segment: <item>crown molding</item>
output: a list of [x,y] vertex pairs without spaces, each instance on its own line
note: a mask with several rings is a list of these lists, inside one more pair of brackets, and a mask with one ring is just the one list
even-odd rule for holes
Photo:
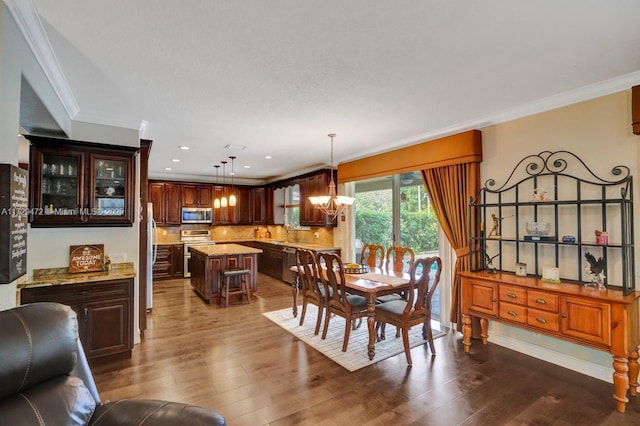
[[9,10],[31,50],[67,113],[70,119],[74,119],[79,111],[79,107],[71,89],[54,52],[49,39],[45,31],[34,3],[33,0],[3,0]]
[[374,151],[364,152],[350,158],[345,158],[342,162],[352,161],[391,150],[396,149],[468,131],[491,126],[578,103],[630,89],[635,86],[640,84],[640,70],[631,73],[568,91],[501,111],[481,116],[470,120],[404,139],[388,144],[376,146]]

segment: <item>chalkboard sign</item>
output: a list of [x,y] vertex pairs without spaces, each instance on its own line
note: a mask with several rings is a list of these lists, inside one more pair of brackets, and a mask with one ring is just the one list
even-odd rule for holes
[[91,245],[76,245],[70,246],[69,273],[79,273],[103,271],[104,263],[104,244],[93,244]]
[[28,197],[28,172],[10,164],[0,164],[0,284],[7,284],[26,274]]

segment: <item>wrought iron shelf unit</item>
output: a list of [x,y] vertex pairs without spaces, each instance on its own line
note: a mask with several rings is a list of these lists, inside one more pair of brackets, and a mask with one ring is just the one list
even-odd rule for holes
[[[604,284],[609,288],[619,288],[626,295],[635,290],[633,206],[633,183],[629,167],[617,165],[610,170],[611,178],[600,177],[576,155],[567,151],[544,151],[519,160],[501,187],[492,179],[487,180],[478,197],[469,201],[469,230],[471,254],[471,270],[487,269],[488,263],[498,272],[515,272],[517,263],[527,263],[527,276],[541,277],[544,266],[558,268],[562,282],[588,283],[591,277],[586,270],[585,253],[589,252],[596,257],[602,257],[606,264]],[[529,234],[527,223],[539,223],[549,234],[537,240]],[[595,230],[607,232],[609,241],[597,243]],[[573,236],[576,242],[564,242],[561,236]],[[495,225],[488,231],[485,225]]]

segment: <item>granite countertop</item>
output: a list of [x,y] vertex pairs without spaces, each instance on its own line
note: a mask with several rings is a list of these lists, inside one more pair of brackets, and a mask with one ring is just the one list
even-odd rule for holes
[[17,288],[27,288],[80,283],[89,282],[97,282],[127,278],[134,278],[136,275],[133,262],[124,262],[122,263],[111,264],[111,270],[102,272],[72,273],[68,273],[68,267],[41,269],[34,270],[33,275],[24,282],[17,285]]
[[262,253],[262,250],[238,244],[213,244],[209,245],[203,245],[191,246],[188,250],[210,257],[245,254],[257,254]]

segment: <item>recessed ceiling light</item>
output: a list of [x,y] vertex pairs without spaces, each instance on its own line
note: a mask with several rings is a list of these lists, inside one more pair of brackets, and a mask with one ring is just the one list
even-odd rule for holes
[[263,158],[268,159],[272,159],[272,156],[268,155],[267,155]]
[[180,159],[175,158],[170,161],[174,162],[180,162]]
[[178,146],[179,149],[185,150],[189,150],[191,148],[187,146]]
[[231,150],[242,151],[246,149],[246,146],[240,145],[236,145],[228,144],[223,148]]
[[171,167],[165,167],[164,170],[169,171],[173,170],[172,169]]
[[252,166],[248,165],[245,165],[243,167],[246,169],[248,169]]

